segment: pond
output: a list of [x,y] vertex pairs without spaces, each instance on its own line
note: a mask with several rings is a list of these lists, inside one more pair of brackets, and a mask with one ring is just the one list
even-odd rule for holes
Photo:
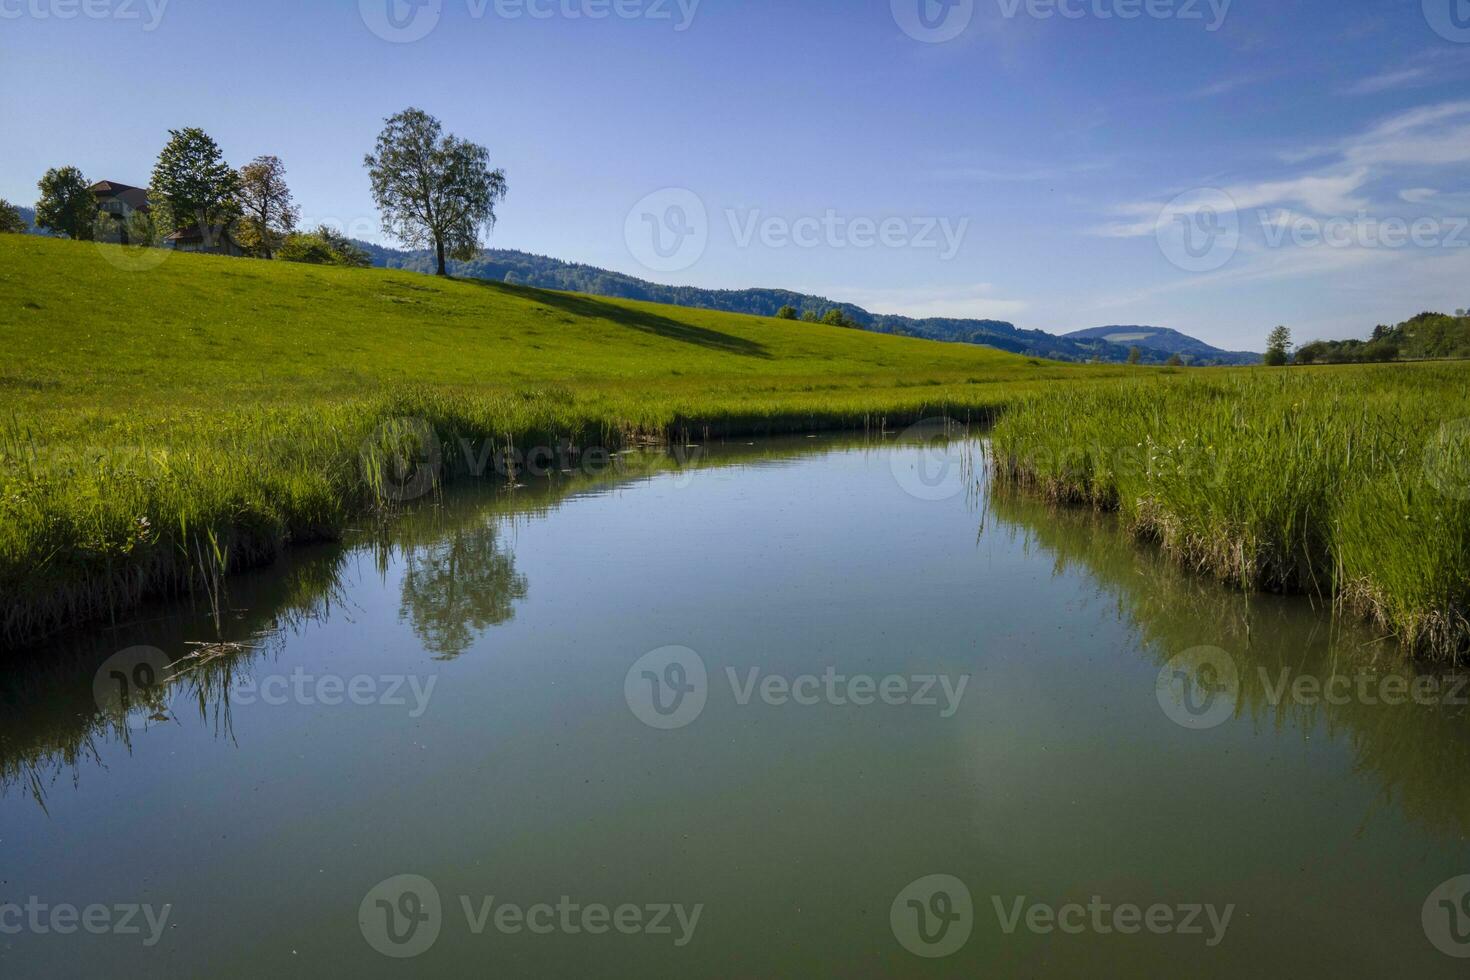
[[1103,518],[1048,507],[986,486],[980,442],[827,437],[630,454],[605,470],[509,488],[499,482],[462,485],[384,528],[365,527],[339,546],[309,548],[230,582],[223,596],[149,608],[129,624],[69,637],[10,664],[0,687],[0,973],[6,976],[550,976],[1461,975],[1470,951],[1470,690],[1461,674],[1402,665],[1396,649],[1301,597],[1244,596],[1186,573]]

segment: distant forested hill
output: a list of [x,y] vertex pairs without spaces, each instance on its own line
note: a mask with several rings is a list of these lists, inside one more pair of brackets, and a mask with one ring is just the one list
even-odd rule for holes
[[1396,326],[1379,325],[1369,340],[1319,341],[1305,345],[1298,350],[1296,356],[1297,363],[1354,363],[1433,359],[1470,358],[1470,317],[1460,315],[1452,316],[1441,313],[1424,312]]
[[[953,342],[977,344],[1034,357],[1079,362],[1095,360],[1120,363],[1127,361],[1132,343],[1122,344],[1096,337],[1061,337],[1039,330],[1022,330],[1008,322],[984,319],[932,318],[921,319],[872,313],[860,307],[824,297],[776,289],[715,290],[664,285],[603,269],[513,250],[485,250],[472,262],[451,262],[451,275],[545,288],[772,317],[785,305],[820,315],[837,308],[865,330]],[[431,273],[433,268],[430,252],[397,250],[365,242],[357,243],[371,254],[374,265]],[[1147,328],[1194,345],[1186,359],[1190,364],[1255,363],[1260,356],[1229,354],[1172,331]],[[1173,346],[1157,349],[1140,343],[1143,363],[1162,364],[1177,352]]]
[[1100,340],[1126,347],[1137,346],[1146,351],[1159,351],[1167,356],[1176,354],[1191,364],[1234,365],[1251,365],[1262,363],[1262,355],[1256,353],[1222,350],[1172,329],[1148,326],[1107,326],[1074,332],[1064,336],[1069,339],[1084,340]]

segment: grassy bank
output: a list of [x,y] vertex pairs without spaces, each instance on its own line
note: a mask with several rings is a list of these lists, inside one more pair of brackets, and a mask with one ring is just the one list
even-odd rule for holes
[[75,623],[115,618],[146,598],[212,590],[229,570],[267,560],[291,542],[336,537],[351,520],[385,505],[384,462],[424,457],[423,434],[432,431],[444,477],[475,468],[487,454],[540,447],[619,448],[634,441],[899,425],[938,414],[982,418],[1027,390],[1061,381],[1125,376],[1131,369],[1051,365],[983,348],[938,344],[808,324],[397,273],[173,255],[154,268],[136,268],[160,254],[21,236],[0,236],[0,640],[13,647]]
[[1470,646],[1470,422],[1470,370],[1464,365],[1398,366],[1205,374],[1074,387],[1025,396],[1002,418],[993,435],[998,477],[1058,501],[1117,511],[1138,535],[1156,540],[1181,561],[1249,588],[1310,592],[1371,619],[1421,653],[1452,658]]

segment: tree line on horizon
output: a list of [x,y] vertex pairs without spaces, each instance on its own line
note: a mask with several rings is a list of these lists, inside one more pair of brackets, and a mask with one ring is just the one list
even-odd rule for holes
[[[150,177],[147,210],[133,210],[127,217],[102,209],[89,179],[75,165],[52,168],[40,179],[33,223],[39,229],[69,238],[145,247],[165,247],[172,235],[197,234],[212,246],[227,239],[253,258],[352,266],[369,266],[370,255],[342,234],[324,225],[306,233],[299,230],[300,210],[287,183],[285,165],[274,155],[261,155],[236,170],[226,163],[218,143],[200,128],[172,129]],[[494,226],[495,208],[508,192],[504,170],[491,168],[487,148],[445,133],[438,119],[413,107],[388,118],[372,152],[363,158],[384,231],[411,247],[431,247],[437,258],[437,274],[447,276],[447,259],[472,259],[481,247],[481,232]],[[25,233],[29,228],[18,207],[0,199],[0,233]]]

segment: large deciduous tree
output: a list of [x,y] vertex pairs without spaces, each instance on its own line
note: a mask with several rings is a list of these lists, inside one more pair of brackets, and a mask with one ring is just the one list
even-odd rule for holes
[[79,169],[68,166],[48,170],[38,183],[41,197],[37,204],[35,220],[37,227],[61,233],[78,240],[91,238],[99,205],[87,180]]
[[164,206],[173,230],[180,230],[197,225],[207,234],[214,230],[226,228],[239,218],[240,175],[224,161],[219,145],[201,129],[170,130],[170,140],[160,155],[152,175],[150,194],[155,203]]
[[437,275],[447,275],[446,258],[472,259],[481,246],[481,229],[494,226],[496,204],[504,198],[508,187],[504,171],[490,168],[488,149],[443,133],[441,122],[421,110],[411,108],[387,119],[374,153],[365,157],[375,200],[381,212],[384,231],[412,247],[432,246],[437,255]]
[[243,215],[241,243],[261,258],[271,259],[295,228],[300,214],[285,179],[285,167],[276,156],[265,155],[257,158],[239,170],[240,191],[238,198]]

